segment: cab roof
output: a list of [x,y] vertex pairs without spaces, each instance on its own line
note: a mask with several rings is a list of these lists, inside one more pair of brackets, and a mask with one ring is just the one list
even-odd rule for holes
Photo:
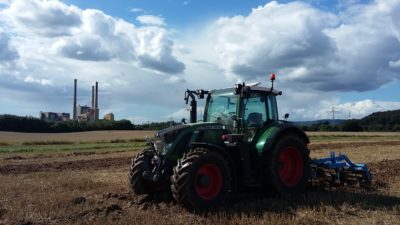
[[[253,86],[247,86],[250,87],[250,91],[252,92],[269,94],[273,94],[274,96],[281,95],[282,95],[282,91],[278,91],[278,90],[265,87]],[[210,94],[219,93],[227,92],[231,92],[234,93],[235,88],[233,87],[230,88],[216,89],[210,91]]]

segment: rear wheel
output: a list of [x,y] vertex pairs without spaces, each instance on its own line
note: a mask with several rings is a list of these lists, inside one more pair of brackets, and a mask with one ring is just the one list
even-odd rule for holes
[[178,160],[178,164],[174,167],[171,179],[171,190],[176,201],[191,210],[200,211],[207,211],[221,205],[227,199],[231,186],[231,177],[228,165],[224,158],[219,154],[203,148],[196,148],[183,156],[183,158]]
[[303,140],[295,135],[288,135],[281,138],[276,144],[272,151],[267,157],[266,171],[267,177],[267,184],[276,192],[283,195],[292,195],[300,193],[303,191],[308,180],[310,172],[310,167],[309,152]]

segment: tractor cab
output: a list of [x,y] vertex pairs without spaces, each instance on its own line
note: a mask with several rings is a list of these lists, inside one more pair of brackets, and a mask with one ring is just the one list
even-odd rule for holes
[[253,138],[257,131],[266,126],[270,123],[278,120],[278,113],[276,100],[276,96],[281,94],[281,92],[268,88],[256,86],[260,83],[245,86],[244,82],[234,88],[215,90],[210,91],[206,102],[204,114],[204,122],[217,122],[223,124],[230,133],[237,134],[244,134],[249,141]]
[[203,122],[212,122],[222,124],[229,134],[235,134],[242,135],[247,141],[251,141],[257,132],[271,123],[279,119],[276,98],[276,96],[282,94],[282,92],[273,89],[273,81],[276,79],[274,74],[271,76],[272,88],[259,87],[260,82],[248,84],[243,83],[231,88],[220,89],[208,91],[201,90],[195,91],[187,90],[185,99],[188,104],[189,97],[192,98],[190,110],[191,112],[191,116],[190,121],[193,123],[197,122],[196,116],[197,108],[196,100],[194,94],[200,99],[203,99],[207,94]]

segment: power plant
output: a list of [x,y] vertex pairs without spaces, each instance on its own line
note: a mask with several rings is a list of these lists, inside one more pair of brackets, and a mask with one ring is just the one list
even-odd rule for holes
[[77,79],[74,79],[74,89],[73,110],[73,120],[84,121],[95,121],[99,119],[98,97],[98,83],[97,80],[94,86],[92,86],[92,94],[91,107],[90,107],[86,105],[80,106],[82,105],[77,105]]
[[[74,79],[73,108],[72,116],[72,120],[79,121],[95,121],[99,120],[98,93],[98,83],[96,80],[95,85],[92,85],[91,106],[85,105],[81,105],[77,104],[77,79]],[[55,112],[46,112],[40,111],[39,118],[48,122],[55,122],[66,121],[70,120],[70,114],[65,112],[61,113]],[[110,113],[105,115],[104,119],[114,121],[114,113]]]

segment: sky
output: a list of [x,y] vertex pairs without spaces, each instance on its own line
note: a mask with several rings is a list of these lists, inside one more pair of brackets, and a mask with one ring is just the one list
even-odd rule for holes
[[91,86],[98,80],[100,116],[113,112],[117,119],[128,119],[137,124],[149,121],[180,120],[189,116],[182,98],[186,89],[211,89],[232,87],[235,83],[261,81],[261,85],[270,87],[269,74],[277,73],[277,80],[274,87],[284,92],[278,99],[280,116],[289,113],[291,121],[311,120],[331,118],[334,106],[336,119],[361,118],[373,112],[400,109],[400,0],[306,0],[302,1],[220,0],[102,0],[0,0],[0,114],[28,115],[37,117],[40,111],[67,112],[72,113],[73,79],[78,79],[78,105],[91,105]]

